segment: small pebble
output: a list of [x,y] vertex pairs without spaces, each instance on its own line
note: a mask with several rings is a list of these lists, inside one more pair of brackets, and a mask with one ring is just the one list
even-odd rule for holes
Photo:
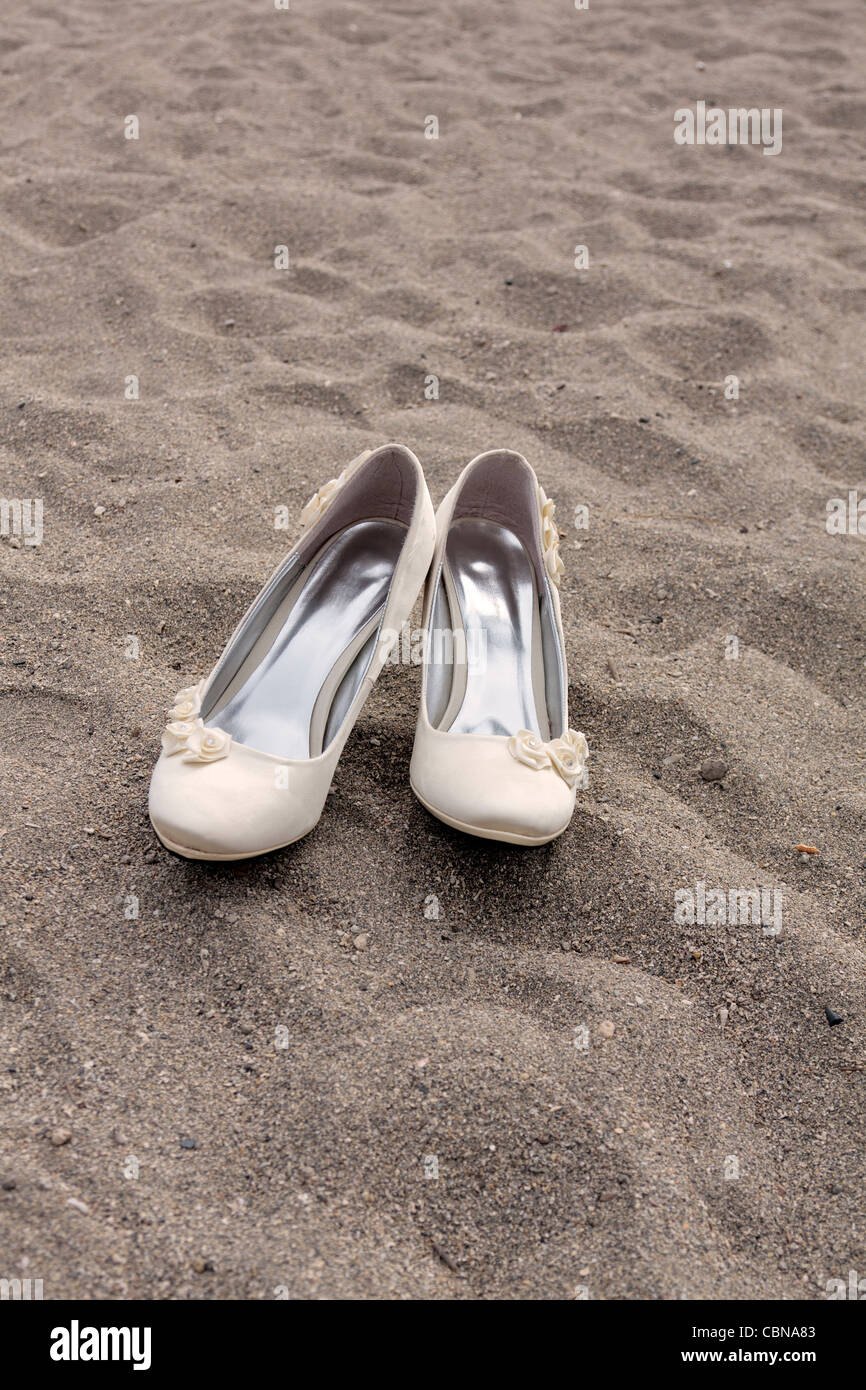
[[69,1143],[72,1137],[71,1130],[60,1127],[55,1129],[51,1132],[50,1139],[52,1145],[59,1147]]
[[88,1205],[79,1199],[72,1197],[74,1198],[68,1198],[66,1204],[75,1210],[86,1215],[90,1213],[90,1209]]
[[598,1030],[600,1036],[605,1039],[609,1039],[613,1037],[615,1032],[615,1024],[609,1020],[605,1020],[600,1023]]
[[700,774],[704,781],[720,781],[728,774],[728,766],[723,760],[716,758],[707,758],[702,763],[700,769]]
[[831,1027],[844,1022],[844,1017],[840,1015],[825,1005],[825,1013],[828,1023]]
[[187,1150],[191,1150],[196,1148],[196,1143],[195,1139],[187,1137],[179,1139],[180,1147]]
[[367,948],[369,941],[369,935],[366,933],[362,933],[354,938],[354,946],[357,951],[362,951]]

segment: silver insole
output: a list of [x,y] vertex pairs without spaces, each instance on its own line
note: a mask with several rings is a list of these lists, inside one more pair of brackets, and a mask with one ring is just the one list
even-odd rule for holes
[[465,668],[465,695],[449,729],[453,733],[511,735],[523,728],[541,734],[533,680],[533,651],[540,655],[538,597],[532,563],[521,541],[512,531],[496,522],[475,518],[464,518],[452,523],[444,557],[464,630],[480,629],[484,635],[479,643],[466,639],[470,657]]
[[363,679],[398,556],[406,536],[406,526],[394,521],[372,520],[355,523],[327,544],[306,570],[300,594],[290,594],[270,619],[264,634],[241,667],[226,693],[205,722],[226,731],[238,742],[281,758],[306,759],[323,751],[343,720],[330,717],[336,707],[345,714]]

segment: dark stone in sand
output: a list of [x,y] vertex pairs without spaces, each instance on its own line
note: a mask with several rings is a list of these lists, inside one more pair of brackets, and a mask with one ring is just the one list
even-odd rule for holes
[[703,779],[710,782],[722,780],[727,774],[728,770],[728,766],[723,760],[714,758],[708,758],[703,761],[700,770],[700,774]]

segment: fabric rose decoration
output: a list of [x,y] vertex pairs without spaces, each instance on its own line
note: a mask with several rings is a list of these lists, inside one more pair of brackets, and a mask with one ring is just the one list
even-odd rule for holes
[[342,487],[346,478],[345,470],[337,478],[333,478],[319,489],[310,499],[303,508],[301,512],[301,524],[304,528],[316,522],[327,507],[334,496]]
[[168,723],[162,735],[162,747],[169,756],[185,750],[188,745],[188,741],[198,728],[201,721],[184,721],[176,720]]
[[194,719],[199,715],[201,708],[201,697],[204,685],[203,681],[197,685],[185,688],[176,695],[175,702],[170,711],[171,720],[186,722]]
[[559,553],[560,536],[554,520],[555,504],[553,500],[548,498],[539,483],[538,490],[538,497],[541,514],[541,532],[545,566],[550,579],[558,586],[564,569]]
[[586,760],[589,752],[587,742],[583,734],[570,728],[561,738],[544,743],[538,735],[525,729],[508,739],[508,752],[518,761],[535,770],[551,768],[572,788],[576,786],[584,773]]
[[301,525],[303,529],[315,523],[324,512],[330,503],[356,469],[374,452],[368,449],[356,456],[336,478],[332,478],[317,491],[304,506],[301,512]]
[[589,751],[587,741],[582,733],[569,729],[562,737],[548,744],[548,753],[555,769],[567,784],[571,787],[576,785],[584,770]]
[[213,762],[228,756],[232,740],[230,735],[221,730],[206,728],[200,718],[193,721],[172,721],[167,725],[162,737],[162,746],[168,756],[182,754],[183,762]]
[[550,761],[545,745],[539,736],[526,730],[520,730],[517,734],[508,740],[508,750],[517,760],[534,769],[539,770],[550,765]]
[[183,761],[213,762],[227,756],[232,742],[230,735],[219,729],[207,729],[203,728],[194,744],[191,742]]
[[232,742],[231,736],[222,730],[206,728],[200,715],[202,695],[206,681],[202,680],[197,686],[192,686],[179,691],[170,712],[170,717],[162,736],[162,746],[168,757],[181,753],[183,762],[212,762],[227,756]]

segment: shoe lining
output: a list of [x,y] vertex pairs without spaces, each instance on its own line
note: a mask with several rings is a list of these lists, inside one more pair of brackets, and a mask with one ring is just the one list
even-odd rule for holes
[[263,616],[260,635],[204,722],[230,734],[236,741],[277,757],[300,759],[318,756],[331,743],[360,687],[375,648],[375,638],[407,527],[400,521],[376,519],[357,522],[335,536],[309,561],[297,583],[283,597],[276,588],[274,613]]
[[435,726],[453,733],[510,735],[525,727],[546,740],[551,736],[545,696],[545,667],[535,569],[520,538],[507,526],[482,518],[464,517],[452,522],[445,551],[440,593],[434,611],[434,625],[449,609],[453,628],[465,632],[467,660],[452,667],[431,665],[428,675],[428,707]]

